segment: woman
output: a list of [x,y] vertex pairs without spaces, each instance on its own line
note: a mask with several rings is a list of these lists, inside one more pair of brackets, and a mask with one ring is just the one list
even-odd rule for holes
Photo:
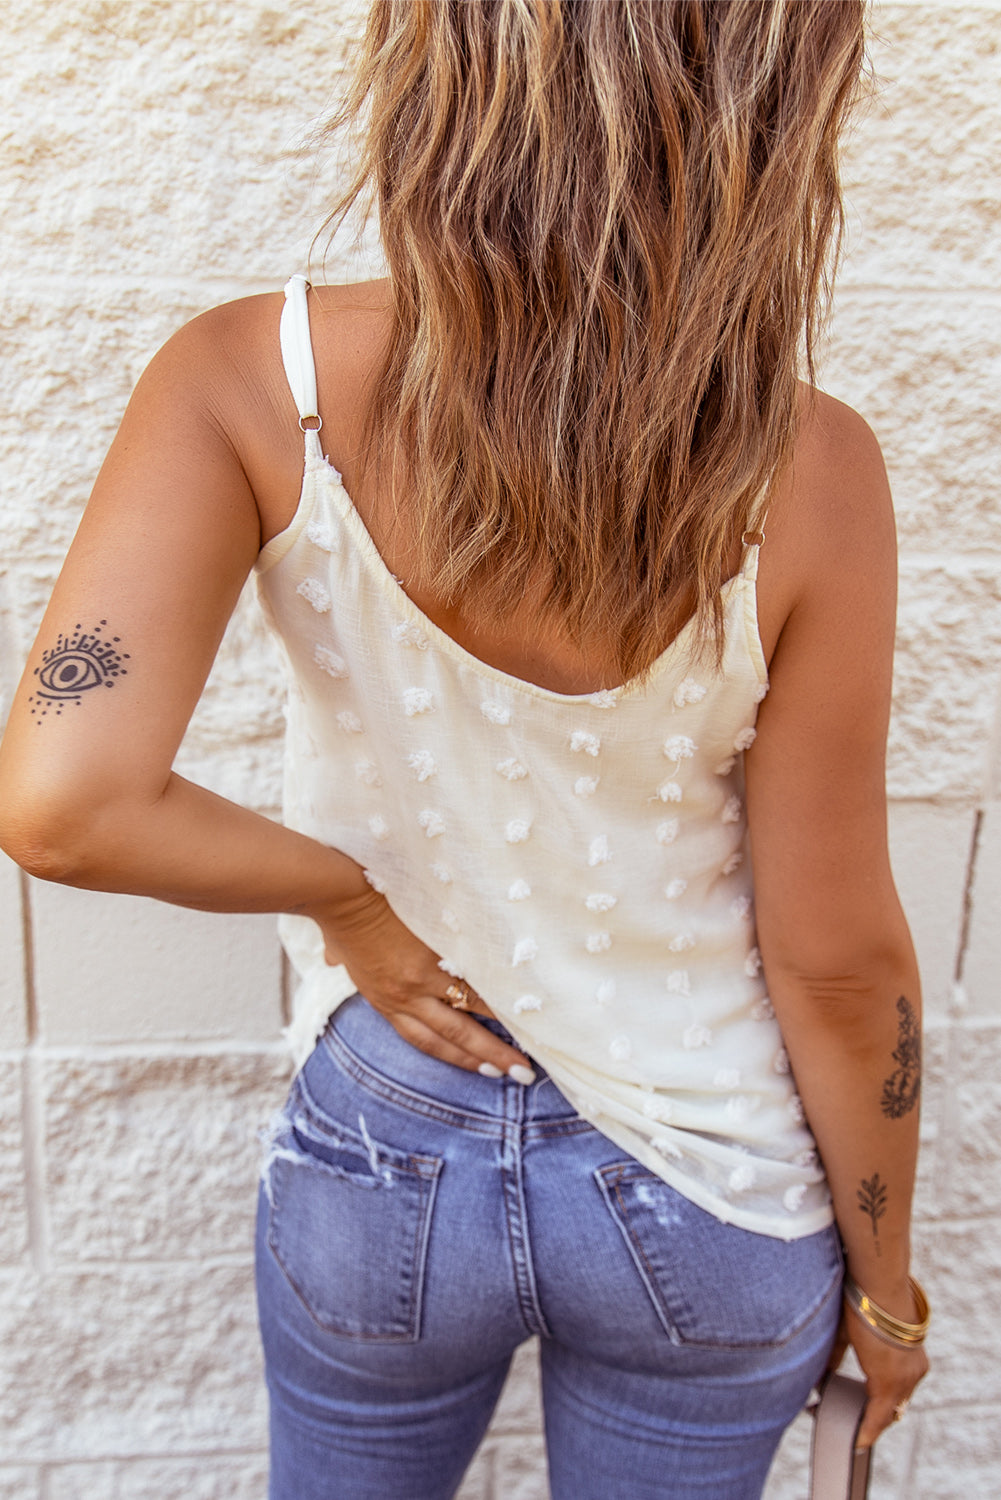
[[[343,123],[371,109],[361,169],[334,212],[343,214],[369,178],[377,187],[388,279],[242,300],[199,317],[166,344],[138,384],[58,582],[12,712],[0,760],[2,846],[36,876],[221,911],[276,911],[301,981],[291,1035],[299,1070],[269,1139],[258,1210],[258,1294],[272,1409],[272,1497],[451,1497],[483,1433],[517,1344],[539,1334],[551,1489],[555,1497],[759,1496],[780,1433],[849,1340],[868,1378],[862,1447],[899,1416],[925,1369],[923,1296],[909,1276],[909,1225],[920,1078],[918,973],[887,862],[883,771],[894,617],[894,521],[878,446],[859,416],[797,379],[803,343],[807,369],[840,209],[835,151],[863,63],[861,4],[538,0],[377,0]],[[170,766],[244,579],[253,567],[290,676],[285,828],[176,777]]]

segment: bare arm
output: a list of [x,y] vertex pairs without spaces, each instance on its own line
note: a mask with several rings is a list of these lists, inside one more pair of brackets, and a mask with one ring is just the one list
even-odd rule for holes
[[194,321],[165,346],[141,380],[100,474],[29,658],[0,751],[0,846],[36,876],[98,890],[132,892],[207,911],[297,911],[320,921],[332,959],[346,962],[354,981],[412,1044],[461,1066],[526,1064],[524,1055],[443,1002],[449,979],[437,966],[437,957],[396,919],[385,900],[368,886],[357,863],[340,853],[173,775],[171,765],[240,590],[261,546],[258,506],[231,436],[255,383],[252,368],[242,379],[238,304]]
[[[747,758],[747,788],[759,938],[767,980],[802,1100],[828,1175],[849,1270],[864,1290],[893,1315],[911,1322],[917,1317],[908,1284],[910,1216],[917,1148],[921,1012],[919,980],[910,937],[893,883],[887,851],[884,759],[889,710],[895,611],[895,541],[889,493],[878,447],[861,420],[840,407],[824,439],[806,517],[797,521],[801,587],[786,620],[770,665],[771,689],[760,713],[757,739]],[[871,1444],[926,1370],[923,1350],[899,1351],[879,1340],[852,1313],[846,1328],[868,1378],[870,1399],[860,1441]]]

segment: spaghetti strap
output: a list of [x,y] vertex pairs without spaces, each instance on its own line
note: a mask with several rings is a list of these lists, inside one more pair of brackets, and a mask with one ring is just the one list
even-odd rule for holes
[[753,581],[757,579],[758,564],[760,548],[764,544],[765,536],[763,523],[754,529],[745,531],[742,536],[743,553],[740,568],[740,573],[743,577]]
[[315,364],[311,345],[307,293],[310,284],[304,275],[296,274],[289,279],[284,288],[285,300],[281,314],[279,335],[283,363],[288,383],[298,411],[300,428],[306,435],[306,446],[320,452],[318,433],[322,423],[317,410],[317,396]]

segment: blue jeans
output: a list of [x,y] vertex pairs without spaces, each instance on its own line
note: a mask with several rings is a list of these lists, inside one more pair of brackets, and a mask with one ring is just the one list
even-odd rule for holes
[[[262,1179],[257,1232],[258,1305],[270,1401],[272,1500],[445,1500],[454,1495],[487,1427],[516,1346],[539,1335],[546,1444],[552,1500],[758,1500],[778,1441],[824,1369],[839,1317],[842,1258],[835,1228],[788,1243],[724,1224],[683,1197],[581,1119],[542,1069],[530,1087],[461,1070],[415,1050],[361,996],[344,1001],[294,1082],[276,1125]],[[500,1022],[483,1022],[507,1039]]]

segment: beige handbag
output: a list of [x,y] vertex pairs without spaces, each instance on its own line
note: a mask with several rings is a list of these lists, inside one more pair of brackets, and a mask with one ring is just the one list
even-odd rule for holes
[[820,1390],[820,1400],[811,1408],[815,1421],[812,1443],[810,1500],[865,1500],[868,1490],[871,1459],[871,1449],[856,1453],[855,1444],[866,1401],[865,1384],[858,1379],[834,1373],[828,1376]]

